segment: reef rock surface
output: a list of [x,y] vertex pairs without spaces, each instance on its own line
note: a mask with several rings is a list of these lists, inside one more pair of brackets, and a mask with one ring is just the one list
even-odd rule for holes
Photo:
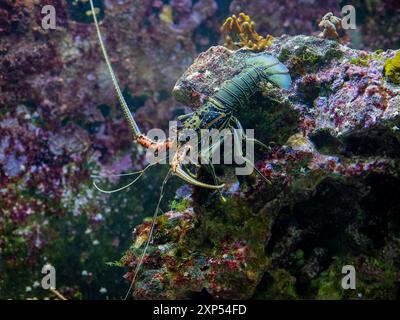
[[[399,126],[400,86],[389,82],[384,75],[383,66],[386,60],[394,56],[395,51],[371,52],[355,50],[333,41],[306,36],[284,36],[275,39],[265,53],[274,55],[289,68],[293,83],[289,90],[284,90],[267,83],[260,83],[260,91],[236,114],[245,128],[254,128],[256,138],[271,145],[271,150],[257,150],[257,166],[273,183],[268,185],[257,175],[236,177],[232,166],[216,167],[219,178],[227,184],[222,192],[227,199],[224,203],[218,193],[196,188],[185,197],[178,193],[172,210],[158,217],[152,242],[144,260],[143,268],[134,287],[134,297],[144,299],[162,298],[167,299],[205,297],[221,299],[246,299],[250,298],[285,299],[307,298],[328,299],[395,299],[399,293],[400,239],[399,198],[394,196],[400,191],[399,175],[400,135]],[[177,100],[197,108],[221,87],[224,82],[240,72],[244,65],[244,60],[255,53],[243,50],[233,51],[220,46],[211,48],[200,55],[177,82],[173,92]],[[150,222],[146,222],[136,228],[134,243],[121,260],[121,264],[134,271],[149,233]],[[345,290],[341,287],[342,269],[345,265],[353,265],[357,273],[357,286],[355,290]],[[198,176],[204,180],[211,179],[206,172],[201,170]],[[128,280],[132,278],[132,272],[127,273]]]

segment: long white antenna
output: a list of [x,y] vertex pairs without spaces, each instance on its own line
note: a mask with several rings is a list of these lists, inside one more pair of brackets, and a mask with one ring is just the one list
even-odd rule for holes
[[104,58],[107,66],[119,101],[122,107],[123,112],[130,126],[132,131],[136,137],[142,136],[142,134],[135,120],[132,115],[124,98],[112,67],[109,59],[108,54],[102,39],[101,33],[97,19],[96,14],[92,0],[89,0],[94,21],[99,41]]
[[131,291],[136,280],[138,274],[143,263],[144,258],[153,235],[155,225],[158,213],[164,193],[164,188],[170,176],[171,172],[171,170],[169,170],[163,181],[161,188],[160,195],[155,212],[154,213],[152,219],[151,228],[149,232],[145,247],[143,251],[140,259],[137,265],[136,266],[132,280],[129,288],[125,296],[124,300],[128,300],[127,299]]

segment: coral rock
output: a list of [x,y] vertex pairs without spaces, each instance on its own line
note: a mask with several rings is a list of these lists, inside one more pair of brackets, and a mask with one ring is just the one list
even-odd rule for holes
[[[384,64],[391,52],[368,52],[351,49],[335,41],[305,36],[284,36],[277,39],[261,53],[244,50],[231,51],[224,47],[213,47],[200,55],[175,84],[174,93],[176,99],[197,108],[220,88],[224,81],[229,80],[243,69],[245,59],[257,54],[273,54],[289,68],[294,83],[289,90],[278,89],[267,82],[260,84],[260,90],[243,109],[238,108],[237,115],[245,128],[253,128],[258,139],[264,142],[273,141],[270,151],[258,152],[257,168],[273,183],[268,186],[257,174],[237,179],[231,166],[216,169],[226,186],[223,192],[226,202],[207,190],[195,188],[190,197],[190,206],[181,213],[170,212],[160,217],[156,226],[155,237],[134,289],[134,296],[141,298],[179,298],[204,297],[241,299],[246,298],[335,298],[352,299],[376,297],[395,298],[399,266],[399,220],[393,216],[400,204],[389,195],[400,191],[400,135],[399,124],[400,86],[387,81],[383,73]],[[345,292],[337,285],[341,278],[341,265],[353,264],[360,272],[360,291]],[[369,281],[379,269],[388,275],[380,286],[371,286]],[[135,265],[141,250],[133,247],[128,253],[127,266]],[[393,226],[387,235],[378,231],[384,224]],[[380,262],[375,265],[369,264],[370,259]],[[353,63],[364,58],[365,64]],[[200,172],[201,177],[207,178],[207,172]],[[385,256],[381,250],[386,250],[391,253]]]

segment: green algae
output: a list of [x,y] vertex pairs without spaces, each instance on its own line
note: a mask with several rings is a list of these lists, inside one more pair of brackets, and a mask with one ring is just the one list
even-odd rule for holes
[[350,58],[349,61],[353,64],[362,67],[369,67],[371,62],[374,61],[382,61],[384,60],[384,56],[382,55],[383,51],[384,50],[377,50],[377,51],[369,53],[370,54],[360,54],[359,56]]
[[392,299],[396,295],[397,289],[397,273],[396,268],[393,264],[389,263],[378,256],[374,256],[370,257],[366,257],[364,262],[361,266],[360,271],[358,274],[357,289],[365,299]]
[[[377,255],[373,255],[368,257],[363,255],[358,257],[336,257],[331,265],[325,271],[321,272],[317,278],[312,281],[311,285],[316,291],[315,298],[323,300],[337,300],[342,299],[346,300],[363,299],[392,299],[396,292],[396,285],[397,273],[394,264],[389,264]],[[341,281],[344,275],[341,272],[343,265],[354,265],[356,272],[356,289],[343,289],[341,285]]]
[[333,268],[329,268],[329,269],[321,273],[317,279],[312,282],[313,286],[317,287],[317,292],[315,298],[319,300],[340,300],[343,294],[343,290],[340,286],[340,279],[339,274],[337,270]]
[[183,198],[185,199],[177,200],[173,200],[170,205],[170,210],[175,210],[182,213],[190,207],[190,201],[191,200]]
[[400,84],[400,49],[393,58],[388,58],[385,63],[384,66],[384,73],[387,79],[395,84]]
[[359,66],[363,66],[368,67],[369,65],[369,61],[370,59],[367,55],[366,57],[358,56],[360,57],[352,58],[350,60],[351,63]]
[[[291,41],[291,46],[282,48],[279,54],[278,59],[282,62],[290,61],[291,66],[290,71],[292,77],[295,77],[309,73],[315,72],[321,65],[328,63],[332,60],[341,58],[344,53],[340,50],[340,46],[334,41],[322,41],[320,39],[313,37],[296,36]],[[291,48],[297,48],[294,50]]]
[[314,65],[319,63],[323,61],[323,57],[315,50],[311,47],[304,47],[302,51],[301,52],[301,60],[304,64],[309,65]]
[[266,282],[263,286],[254,296],[255,299],[284,300],[293,300],[299,298],[295,287],[296,282],[296,278],[291,275],[287,270],[280,268],[277,269],[270,270],[264,275],[263,282]]
[[305,262],[304,257],[304,251],[300,249],[296,251],[295,255],[296,265],[297,267],[301,267],[303,266]]

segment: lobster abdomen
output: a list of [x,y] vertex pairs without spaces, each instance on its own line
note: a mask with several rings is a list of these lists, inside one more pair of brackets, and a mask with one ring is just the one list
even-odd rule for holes
[[291,84],[291,79],[288,69],[275,57],[271,55],[262,54],[247,59],[245,68],[237,75],[231,79],[224,82],[220,90],[207,101],[203,106],[198,109],[183,123],[186,128],[199,129],[221,128],[230,114],[236,110],[238,106],[242,106],[248,102],[251,97],[259,90],[259,85],[262,80],[268,81],[284,89],[288,89]]

